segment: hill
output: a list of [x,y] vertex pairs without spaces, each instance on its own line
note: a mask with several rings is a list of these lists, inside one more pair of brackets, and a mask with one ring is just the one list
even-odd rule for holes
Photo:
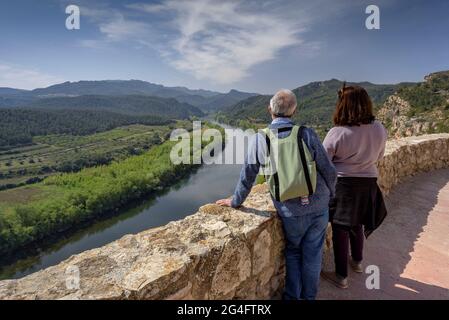
[[[332,114],[334,112],[336,100],[338,90],[342,87],[343,81],[332,79],[327,81],[313,82],[297,88],[293,90],[298,100],[298,111],[293,118],[297,123],[312,126],[322,130],[328,129],[331,125]],[[253,126],[264,125],[271,119],[266,109],[269,104],[271,95],[259,95],[243,100],[232,106],[224,109],[218,114],[217,119],[234,125]],[[408,83],[394,84],[373,84],[368,82],[354,83],[348,83],[346,85],[358,85],[364,87],[368,92],[372,98],[375,105],[379,106],[392,94],[401,87],[406,87],[412,85]]]
[[10,88],[0,88],[0,107],[7,107],[24,106],[33,101],[44,98],[70,97],[98,95],[109,96],[118,96],[141,95],[163,98],[173,98],[179,101],[201,108],[205,111],[216,110],[236,103],[239,101],[255,94],[248,93],[232,90],[227,93],[221,93],[207,90],[199,89],[194,90],[183,87],[168,87],[161,85],[139,80],[104,80],[100,81],[89,81],[67,82],[29,91]]
[[11,109],[0,109],[0,149],[8,148],[12,146],[23,145],[32,143],[32,137],[53,134],[69,134],[79,136],[86,135],[109,130],[121,126],[135,124],[158,125],[166,125],[174,122],[165,118],[152,115],[143,116],[127,115],[105,111],[91,110],[72,110],[68,109],[60,110],[39,110],[15,108]]
[[38,108],[53,109],[95,110],[100,111],[107,111],[132,115],[150,115],[160,117],[175,119],[186,119],[192,116],[202,116],[205,114],[199,109],[186,103],[181,103],[172,98],[163,98],[139,95],[119,96],[86,95],[87,96],[63,97],[45,98],[34,101],[26,106],[29,108],[38,109]]
[[25,94],[29,91],[25,90],[4,87],[0,87],[0,95],[14,95]]
[[203,90],[192,90],[181,87],[166,87],[161,85],[139,80],[103,80],[99,81],[89,81],[67,82],[50,86],[46,88],[41,88],[30,91],[35,96],[41,97],[56,96],[68,96],[91,95],[148,95],[166,98],[170,98],[182,95],[197,95],[205,97],[213,96],[219,93],[216,92]]
[[426,81],[407,87],[401,88],[385,102],[378,112],[378,117],[385,123],[389,130],[391,135],[397,137],[409,136],[430,133],[449,132],[449,71],[443,71],[427,75],[424,79]]
[[206,112],[212,112],[217,111],[226,107],[229,107],[237,103],[242,100],[246,99],[253,96],[256,96],[257,94],[238,91],[233,89],[226,93],[217,94],[217,95],[205,98],[200,96],[179,96],[175,98],[181,102],[185,102],[191,104],[200,108]]
[[14,107],[22,105],[29,103],[34,99],[30,91],[18,89],[1,87],[0,90],[0,108],[3,107]]

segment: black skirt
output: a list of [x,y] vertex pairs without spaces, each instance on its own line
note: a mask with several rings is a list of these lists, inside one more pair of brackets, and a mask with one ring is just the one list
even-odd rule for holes
[[330,202],[330,222],[348,227],[354,227],[360,225],[364,226],[365,237],[367,237],[382,223],[386,216],[387,212],[382,193],[377,184],[377,178],[341,177],[337,179],[336,192],[336,196]]

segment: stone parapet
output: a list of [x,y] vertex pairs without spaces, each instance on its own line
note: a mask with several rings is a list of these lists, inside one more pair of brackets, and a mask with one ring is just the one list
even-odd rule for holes
[[[196,213],[178,221],[134,235],[127,235],[107,245],[75,255],[57,265],[32,274],[21,279],[0,281],[0,299],[268,299],[278,295],[283,286],[284,265],[282,228],[265,185],[255,186],[242,209],[223,208],[213,204],[205,205]],[[379,163],[379,184],[386,194],[404,177],[418,172],[449,167],[449,134],[435,134],[388,141],[385,156]],[[325,250],[330,247],[330,233],[328,233]]]

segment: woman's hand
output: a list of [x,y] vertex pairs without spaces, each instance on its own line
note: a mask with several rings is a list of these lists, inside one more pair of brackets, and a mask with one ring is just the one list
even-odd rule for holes
[[228,198],[226,199],[217,200],[216,203],[218,205],[226,207],[231,207],[231,199]]

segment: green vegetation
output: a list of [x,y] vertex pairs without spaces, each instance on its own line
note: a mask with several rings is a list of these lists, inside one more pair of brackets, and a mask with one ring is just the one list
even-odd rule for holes
[[444,71],[442,72],[433,73],[425,77],[425,81],[421,83],[398,90],[397,95],[409,103],[410,107],[406,115],[412,121],[416,123],[420,122],[424,124],[428,124],[427,128],[418,133],[434,133],[449,132],[449,71]]
[[43,109],[36,105],[34,109],[15,108],[5,109],[0,108],[0,190],[12,188],[38,182],[48,176],[58,172],[75,172],[87,167],[109,163],[114,160],[120,160],[132,155],[141,154],[154,145],[162,143],[174,127],[186,127],[187,122],[174,120],[202,114],[199,109],[170,99],[136,96],[117,97],[95,96],[81,96],[38,100],[50,109]]
[[24,145],[32,143],[32,138],[36,136],[55,134],[86,135],[109,130],[121,126],[135,124],[158,125],[166,125],[175,122],[169,119],[153,115],[140,116],[119,114],[106,111],[86,110],[42,110],[20,109],[0,109],[0,149],[7,149],[12,146]]
[[38,136],[32,138],[32,144],[0,151],[0,189],[7,189],[38,182],[43,178],[58,172],[75,172],[87,167],[103,164],[107,164],[114,160],[121,160],[133,155],[141,154],[152,147],[165,141],[174,127],[181,128],[188,128],[192,125],[187,121],[178,121],[166,126],[133,125],[116,128],[108,131],[85,136],[69,135],[71,134]]
[[191,165],[175,165],[171,163],[169,155],[172,147],[176,142],[167,141],[162,144],[154,147],[146,153],[107,165],[84,169],[79,172],[55,175],[46,179],[42,182],[23,187],[0,192],[0,254],[7,254],[20,247],[55,233],[64,231],[82,222],[115,210],[130,202],[169,186],[197,166]]
[[449,84],[449,72],[438,73],[432,74],[427,77],[427,81],[398,90],[398,96],[409,102],[411,108],[409,116],[413,116],[440,108],[448,110]]
[[[200,109],[174,99],[138,95],[116,96],[57,96],[41,93],[48,98],[30,98],[27,108],[0,108],[0,191],[0,219],[0,254],[10,253],[20,247],[108,212],[112,212],[131,201],[165,188],[192,170],[196,166],[184,165],[172,165],[169,155],[173,142],[167,141],[173,128],[185,128],[191,130],[191,124],[188,119],[204,115]],[[3,94],[11,96],[24,95],[32,97],[32,92],[13,92],[9,89],[2,89]],[[110,88],[105,81],[105,90]]]
[[150,116],[158,117],[162,116],[167,119],[187,119],[192,116],[202,116],[205,114],[199,109],[186,103],[181,103],[172,98],[163,98],[150,96],[136,95],[114,96],[88,95],[83,96],[69,97],[53,97],[40,99],[26,106],[29,108],[40,109],[38,108],[57,110],[65,109],[80,110],[85,110],[106,111],[129,115]]
[[[332,126],[332,115],[334,111],[337,96],[337,92],[341,87],[344,82],[334,79],[328,81],[311,83],[293,90],[298,99],[298,110],[293,119],[296,123],[314,127],[321,136]],[[217,114],[217,120],[237,126],[244,125],[244,127],[258,127],[266,125],[271,120],[267,110],[271,96],[267,95],[259,95],[243,100],[231,107],[226,108]],[[376,106],[382,104],[388,96],[394,93],[398,88],[411,85],[406,83],[395,85],[379,85],[366,82],[360,83],[349,83],[346,85],[359,85],[363,87],[367,90]]]
[[[128,203],[166,188],[193,170],[196,165],[173,165],[168,157],[175,142],[166,141],[172,128],[191,128],[189,122],[181,119],[192,119],[205,115],[202,111],[188,104],[169,99],[138,95],[118,96],[91,96],[57,97],[30,100],[33,108],[0,109],[0,189],[7,189],[0,192],[0,254],[10,254],[19,248],[110,212],[114,212]],[[365,82],[356,84],[365,87],[378,108],[391,94],[396,93],[411,104],[410,117],[415,117],[419,121],[426,117],[439,120],[431,128],[432,132],[449,131],[449,71],[427,76],[426,82],[418,84],[378,85]],[[334,80],[311,83],[293,90],[298,98],[298,110],[293,119],[296,123],[314,127],[322,138],[330,127],[338,90],[342,85],[342,81]],[[267,109],[271,95],[256,95],[241,101],[217,113],[216,120],[243,128],[259,129],[267,125],[270,119]],[[234,99],[239,99],[248,94],[235,92],[225,95],[199,91],[197,96],[190,93],[189,99],[196,99],[198,104],[216,99],[218,106]],[[55,94],[68,84],[63,84],[47,95]],[[109,84],[105,82],[103,90],[111,95]],[[78,83],[75,91],[80,89],[88,83]],[[142,84],[142,90],[147,90],[147,84]],[[184,88],[176,88],[178,93],[182,93]],[[213,110],[216,106],[210,105],[208,110]]]

